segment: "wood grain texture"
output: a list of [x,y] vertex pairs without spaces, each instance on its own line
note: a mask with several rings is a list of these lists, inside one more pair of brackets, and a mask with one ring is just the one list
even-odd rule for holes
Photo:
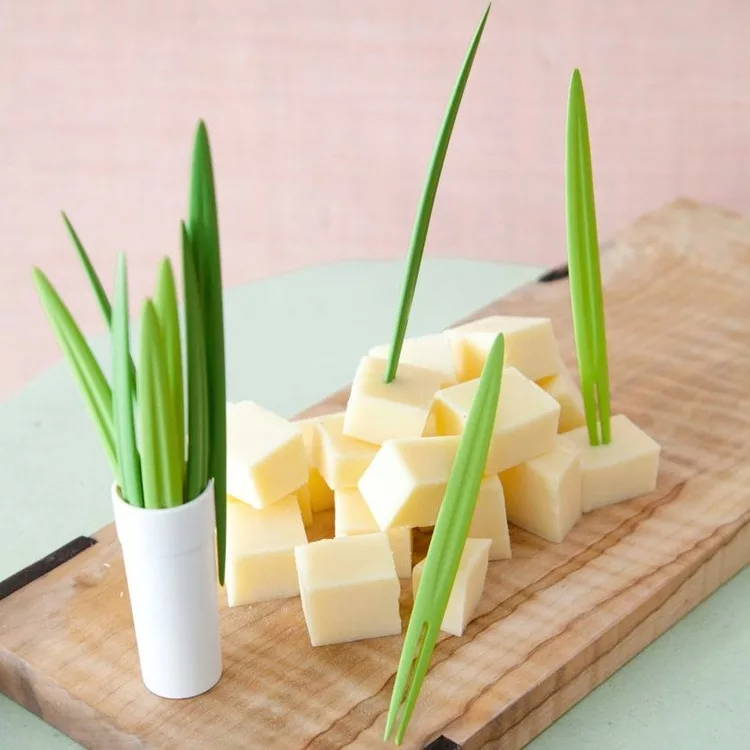
[[[444,637],[439,644],[404,746],[419,749],[441,735],[462,748],[519,748],[750,561],[750,384],[750,220],[712,208],[682,201],[641,219],[610,242],[603,261],[614,409],[626,413],[661,443],[664,455],[656,493],[587,515],[562,545],[552,545],[513,527],[513,560],[492,563],[478,614],[463,638]],[[140,683],[120,555],[111,526],[99,532],[97,545],[0,603],[0,689],[86,746],[110,750],[125,748],[378,748],[401,642],[398,637],[313,649],[309,645],[298,599],[222,611],[225,669],[221,684],[207,695],[185,702],[166,702],[148,694]],[[552,316],[567,363],[573,363],[569,301],[565,281],[530,286],[482,311]],[[344,391],[310,410],[318,413],[339,408],[345,400]],[[318,534],[332,520],[318,518]],[[408,614],[409,595],[405,590],[403,614]]]

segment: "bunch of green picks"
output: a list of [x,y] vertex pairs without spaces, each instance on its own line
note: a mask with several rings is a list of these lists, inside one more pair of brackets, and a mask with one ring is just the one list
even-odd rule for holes
[[149,509],[174,507],[198,497],[213,477],[214,486],[220,583],[224,578],[226,495],[226,399],[222,293],[218,222],[210,144],[204,123],[200,121],[194,142],[188,221],[181,223],[185,354],[185,374],[175,278],[169,257],[161,261],[155,295],[143,303],[137,368],[130,347],[127,272],[125,254],[119,254],[112,305],[79,238],[64,213],[64,219],[112,335],[112,385],[108,383],[83,334],[51,282],[39,268],[33,268],[33,277],[42,303],[61,350],[70,365],[98,432],[122,498],[132,505]]

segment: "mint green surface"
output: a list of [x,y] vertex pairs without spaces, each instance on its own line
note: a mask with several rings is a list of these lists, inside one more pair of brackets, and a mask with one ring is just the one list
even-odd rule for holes
[[[743,750],[750,748],[750,570],[745,570],[627,665],[528,746],[532,750]],[[358,262],[323,266],[229,290],[226,301],[228,399],[251,398],[288,417],[351,380],[358,359],[371,344],[388,343],[392,321],[388,314],[398,303],[403,263]],[[0,580],[79,534],[91,533],[112,520],[109,498],[110,470],[67,366],[62,361],[0,407],[0,480],[5,491],[0,495]],[[466,261],[440,261],[425,259],[411,317],[409,336],[438,330],[524,282],[535,279],[541,269]],[[0,750],[62,750],[79,746],[0,695]],[[110,362],[105,336],[93,340],[93,350],[106,363]]]

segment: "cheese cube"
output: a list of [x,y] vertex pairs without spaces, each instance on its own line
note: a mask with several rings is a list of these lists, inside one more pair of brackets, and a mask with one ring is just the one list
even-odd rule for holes
[[371,462],[378,450],[378,446],[344,435],[343,430],[345,413],[337,413],[320,418],[319,427],[316,463],[326,484],[334,490],[355,487],[365,470]]
[[444,377],[437,372],[401,362],[394,380],[390,383],[384,382],[387,364],[385,360],[367,356],[361,360],[353,381],[343,428],[344,434],[369,443],[380,444],[389,439],[416,437],[421,436],[426,426],[434,397]]
[[550,320],[545,318],[502,316],[491,316],[451,329],[447,332],[452,344],[458,377],[461,382],[480,377],[487,355],[498,333],[503,333],[505,341],[504,365],[514,367],[533,381],[556,374],[559,370],[560,360],[559,349]]
[[[440,387],[446,387],[457,383],[457,376],[451,343],[445,332],[418,337],[408,338],[404,340],[398,364],[404,363],[421,367],[435,371],[442,375]],[[387,360],[390,354],[390,345],[381,345],[372,348],[369,352],[369,356]]]
[[[503,375],[494,427],[486,468],[487,474],[495,474],[552,450],[557,432],[560,408],[555,399],[513,367],[505,367]],[[458,435],[463,431],[479,380],[473,380],[439,391],[434,402],[438,433],[442,435]]]
[[507,516],[512,523],[550,542],[561,543],[580,518],[582,513],[581,492],[580,452],[575,443],[565,436],[558,436],[552,451],[501,473],[500,477],[505,493]]
[[227,411],[227,493],[238,499],[260,509],[268,506],[295,492],[307,483],[308,473],[304,442],[299,428],[293,424],[252,402],[239,402]]
[[311,526],[313,522],[313,513],[311,505],[310,495],[308,485],[305,485],[297,491],[296,495],[302,519],[305,527]]
[[590,446],[586,428],[582,427],[566,433],[566,437],[573,441],[580,450],[580,468],[582,480],[582,508],[584,513],[598,508],[653,492],[657,484],[660,450],[659,444],[622,414],[611,417],[611,441],[608,445]]
[[437,422],[436,417],[433,410],[431,411],[427,422],[422,434],[423,437],[433,437],[438,436],[437,429]]
[[358,487],[380,529],[385,530],[400,526],[417,527],[434,526],[460,439],[456,436],[392,440],[385,442],[360,480]]
[[324,540],[296,547],[295,554],[303,610],[312,646],[317,646],[401,634],[399,606],[400,586],[387,537],[382,532]]
[[317,468],[313,467],[309,471],[308,487],[310,498],[311,507],[314,513],[332,509],[333,507],[333,491],[327,484]]
[[489,539],[491,543],[489,554],[489,560],[511,559],[511,551],[509,531],[506,515],[506,504],[502,485],[497,476],[483,478],[468,534],[469,538],[476,538]]
[[558,374],[540,380],[537,384],[558,402],[561,408],[558,430],[559,433],[564,433],[581,426],[585,425],[585,414],[582,396],[573,378],[568,370],[563,368]]
[[[337,490],[335,496],[335,536],[349,536],[362,534],[375,533],[380,531],[372,513],[357,489]],[[411,575],[412,552],[412,536],[411,529],[406,527],[395,527],[386,532],[393,555],[398,578],[407,578]]]
[[294,597],[299,593],[298,577],[295,566],[294,548],[307,541],[296,495],[291,495],[262,510],[258,510],[230,496],[227,502],[226,583],[227,602],[230,607],[273,599]]
[[308,465],[308,476],[307,487],[312,511],[319,512],[333,508],[333,490],[329,488],[325,481],[322,477],[316,464],[316,457],[318,453],[319,435],[319,417],[298,420],[294,422],[300,429],[305,447]]
[[[474,614],[483,592],[488,568],[489,553],[491,542],[487,539],[467,539],[464,547],[455,581],[451,591],[447,607],[441,625],[441,631],[457,636],[461,636]],[[414,598],[416,598],[423,571],[425,559],[415,566],[412,574]]]

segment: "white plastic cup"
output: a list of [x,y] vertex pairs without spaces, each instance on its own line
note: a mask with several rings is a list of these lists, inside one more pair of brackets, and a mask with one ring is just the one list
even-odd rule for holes
[[122,550],[142,678],[147,689],[158,696],[173,699],[191,698],[208,691],[219,681],[222,669],[215,543],[215,514],[213,480],[199,497],[176,507],[164,509],[146,509],[133,506],[123,501],[116,486],[111,489],[117,533]]

